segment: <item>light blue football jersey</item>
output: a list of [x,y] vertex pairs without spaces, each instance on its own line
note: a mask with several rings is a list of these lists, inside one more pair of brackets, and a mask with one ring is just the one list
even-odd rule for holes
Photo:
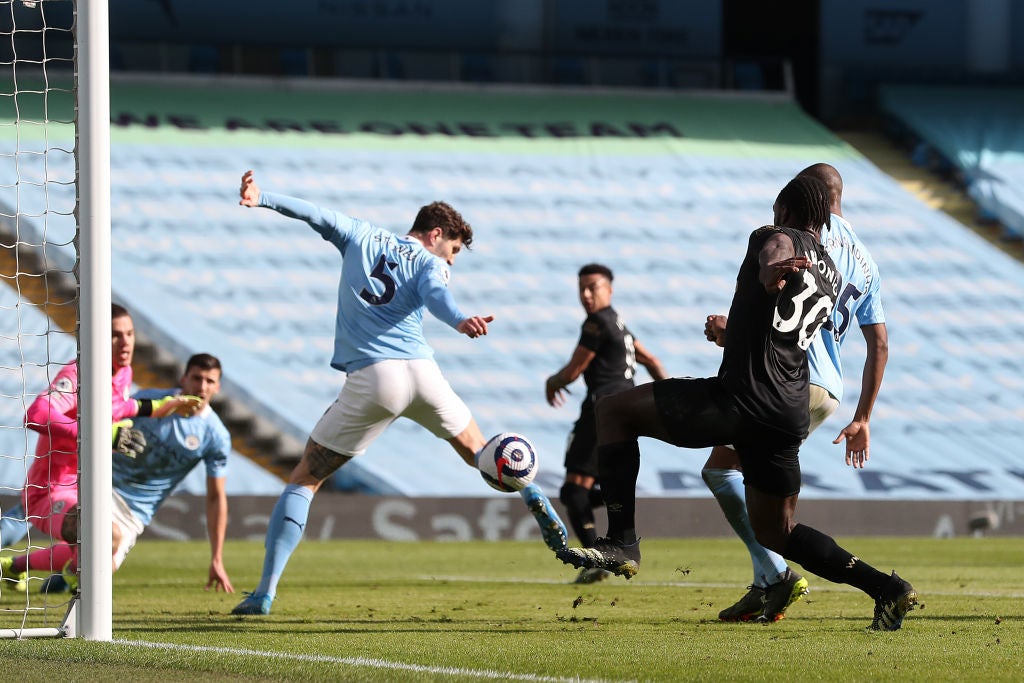
[[[134,427],[142,432],[146,439],[146,448],[134,458],[113,451],[113,490],[122,497],[142,525],[148,525],[161,504],[196,465],[204,461],[207,476],[216,478],[225,477],[231,445],[229,432],[215,412],[208,405],[201,414],[191,417],[174,415],[163,418],[133,418]],[[179,393],[179,389],[150,389],[135,393],[134,398],[158,399]]]
[[424,308],[454,329],[465,317],[459,310],[448,288],[450,274],[446,263],[425,249],[416,238],[400,235],[334,211],[321,209],[307,201],[274,193],[261,192],[259,205],[306,222],[341,252],[343,259],[339,285],[334,352],[331,366],[347,373],[381,360],[433,358],[433,351],[426,340],[422,329]]
[[843,400],[843,375],[840,348],[855,318],[859,326],[884,323],[885,319],[880,292],[881,285],[877,265],[848,222],[838,215],[831,214],[829,225],[823,226],[821,240],[843,278],[842,288],[836,302],[831,318],[831,330],[824,327],[808,348],[808,357],[811,383],[822,387],[838,400]]

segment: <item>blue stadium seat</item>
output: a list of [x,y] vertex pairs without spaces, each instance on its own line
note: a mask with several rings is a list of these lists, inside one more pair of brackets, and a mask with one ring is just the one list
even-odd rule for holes
[[883,86],[879,92],[880,105],[885,112],[919,140],[912,157],[915,163],[940,173],[960,172],[969,194],[980,206],[982,219],[1000,221],[1009,236],[1024,238],[1024,136],[1020,124],[1024,114],[1024,92],[1020,88],[928,86]]
[[[721,140],[703,140],[691,148],[652,145],[640,153],[595,138],[555,147],[550,140],[475,140],[473,145],[411,146],[321,138],[283,145],[280,134],[253,134],[242,147],[229,139],[172,145],[115,139],[113,154],[114,293],[142,318],[148,332],[181,358],[203,349],[225,359],[225,388],[301,440],[340,389],[345,377],[330,369],[339,253],[304,225],[272,213],[237,206],[238,176],[255,163],[260,184],[404,232],[421,204],[444,198],[459,208],[478,231],[472,250],[460,256],[450,285],[464,312],[496,315],[490,335],[470,341],[427,316],[427,335],[450,382],[469,404],[485,434],[520,430],[539,446],[544,487],[557,492],[565,438],[579,405],[554,410],[543,401],[543,379],[566,362],[575,346],[583,316],[576,295],[575,271],[585,262],[604,261],[616,271],[615,303],[634,332],[677,375],[706,376],[717,372],[721,352],[702,337],[704,315],[727,311],[749,231],[771,220],[771,205],[779,189],[801,168],[824,158],[840,168],[846,183],[845,211],[881,266],[890,333],[890,361],[874,418],[871,467],[864,471],[848,469],[832,439],[850,417],[858,393],[863,347],[854,333],[848,354],[847,402],[804,446],[805,497],[1011,499],[1024,494],[1015,447],[1024,437],[1024,370],[1019,340],[1024,338],[1024,279],[1021,265],[948,217],[923,205],[873,165],[841,144],[762,144],[769,136],[759,116],[721,120]],[[345,487],[414,495],[485,495],[488,489],[445,443],[402,419],[345,470]],[[683,451],[644,440],[640,486],[645,495],[707,496],[698,474],[705,453]],[[820,134],[819,126],[794,110],[784,125]],[[343,101],[374,109],[376,94],[345,91]],[[509,101],[502,113],[511,119],[537,104]],[[451,94],[439,93],[423,105],[454,106]],[[0,164],[0,184],[10,180]],[[672,104],[685,110],[687,97]]]

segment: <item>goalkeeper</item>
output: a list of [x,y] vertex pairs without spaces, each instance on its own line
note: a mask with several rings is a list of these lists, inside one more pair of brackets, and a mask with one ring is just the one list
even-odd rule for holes
[[[76,361],[70,361],[57,375],[48,388],[33,401],[26,413],[26,427],[39,433],[34,460],[28,472],[23,493],[23,504],[32,525],[60,542],[48,548],[12,558],[4,558],[0,571],[7,578],[15,581],[18,588],[23,588],[26,569],[50,571],[66,568],[77,571],[76,549],[67,542],[77,543],[77,513],[72,515],[78,504],[78,367]],[[181,395],[155,400],[129,398],[133,375],[131,366],[135,344],[135,333],[132,318],[124,307],[114,304],[112,308],[112,392],[113,446],[127,453],[138,453],[144,443],[140,434],[133,430],[131,419],[138,417],[163,417],[176,413],[191,415],[202,407],[202,400],[194,396]]]
[[[115,452],[112,463],[113,483],[113,527],[114,571],[118,569],[163,502],[195,467],[203,462],[206,472],[206,521],[211,551],[211,558],[206,589],[223,590],[230,593],[234,590],[223,564],[223,551],[228,515],[228,504],[225,485],[228,456],[231,451],[230,434],[208,403],[219,392],[222,370],[220,360],[206,352],[188,358],[179,388],[143,390],[134,395],[136,399],[160,401],[180,394],[198,397],[201,402],[192,416],[178,414],[162,419],[138,418],[134,421],[137,433],[144,437],[144,448],[136,455]],[[50,577],[43,586],[43,592],[58,592],[75,587],[76,577],[67,572]],[[69,515],[70,522],[77,523],[77,515]]]

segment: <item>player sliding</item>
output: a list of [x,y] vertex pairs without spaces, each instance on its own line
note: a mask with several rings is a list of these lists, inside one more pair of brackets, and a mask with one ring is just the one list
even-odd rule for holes
[[[459,310],[448,288],[449,269],[462,249],[471,247],[473,228],[448,204],[436,201],[420,209],[408,234],[401,236],[334,211],[322,209],[304,200],[262,191],[255,182],[252,170],[241,176],[241,206],[264,207],[306,222],[343,254],[337,304],[335,346],[331,366],[348,375],[339,396],[313,428],[303,454],[273,510],[267,530],[263,571],[259,586],[231,611],[235,614],[269,614],[284,567],[300,541],[314,494],[332,473],[365,450],[398,417],[410,418],[450,444],[468,465],[475,467],[474,455],[487,443],[465,403],[457,396],[441,373],[421,328],[424,309],[459,332],[473,339],[486,334],[493,316],[466,316]],[[567,531],[539,486],[531,484],[519,492],[539,523],[545,543],[556,551],[566,546]]]

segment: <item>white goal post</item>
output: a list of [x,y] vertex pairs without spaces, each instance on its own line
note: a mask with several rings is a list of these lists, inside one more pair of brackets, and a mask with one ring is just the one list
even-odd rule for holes
[[110,339],[111,309],[109,29],[107,0],[77,0],[75,88],[77,106],[76,143],[80,297],[79,301],[80,423],[79,457],[81,520],[80,542],[81,606],[78,633],[87,640],[112,640],[112,499],[110,371],[112,364]]
[[[0,0],[0,70],[0,248],[3,252],[4,303],[0,303],[0,435],[0,461],[9,476],[0,487],[0,502],[18,501],[21,493],[9,484],[11,469],[27,472],[34,455],[30,444],[34,438],[24,426],[24,410],[70,358],[50,342],[60,335],[76,334],[79,370],[79,500],[81,507],[78,595],[58,599],[38,592],[42,579],[31,577],[26,591],[11,590],[16,582],[8,575],[0,583],[0,638],[73,637],[104,641],[112,640],[110,327],[111,307],[109,37],[107,0]],[[62,274],[74,278],[77,319],[63,331],[47,317],[55,303],[50,297],[50,277]],[[17,549],[0,535],[0,558],[48,547],[52,539],[32,527]],[[43,363],[27,359],[23,349],[32,345],[62,356],[47,356]],[[50,54],[53,43],[68,44],[73,35],[73,59]],[[66,160],[73,144],[74,178],[70,179]],[[67,224],[74,230],[73,238],[55,237]],[[73,211],[61,204],[74,186]],[[24,321],[37,318],[46,322],[33,328]],[[22,394],[17,397],[9,387],[20,382]],[[67,139],[70,126],[74,131],[73,141]],[[73,92],[73,113],[67,98]]]

